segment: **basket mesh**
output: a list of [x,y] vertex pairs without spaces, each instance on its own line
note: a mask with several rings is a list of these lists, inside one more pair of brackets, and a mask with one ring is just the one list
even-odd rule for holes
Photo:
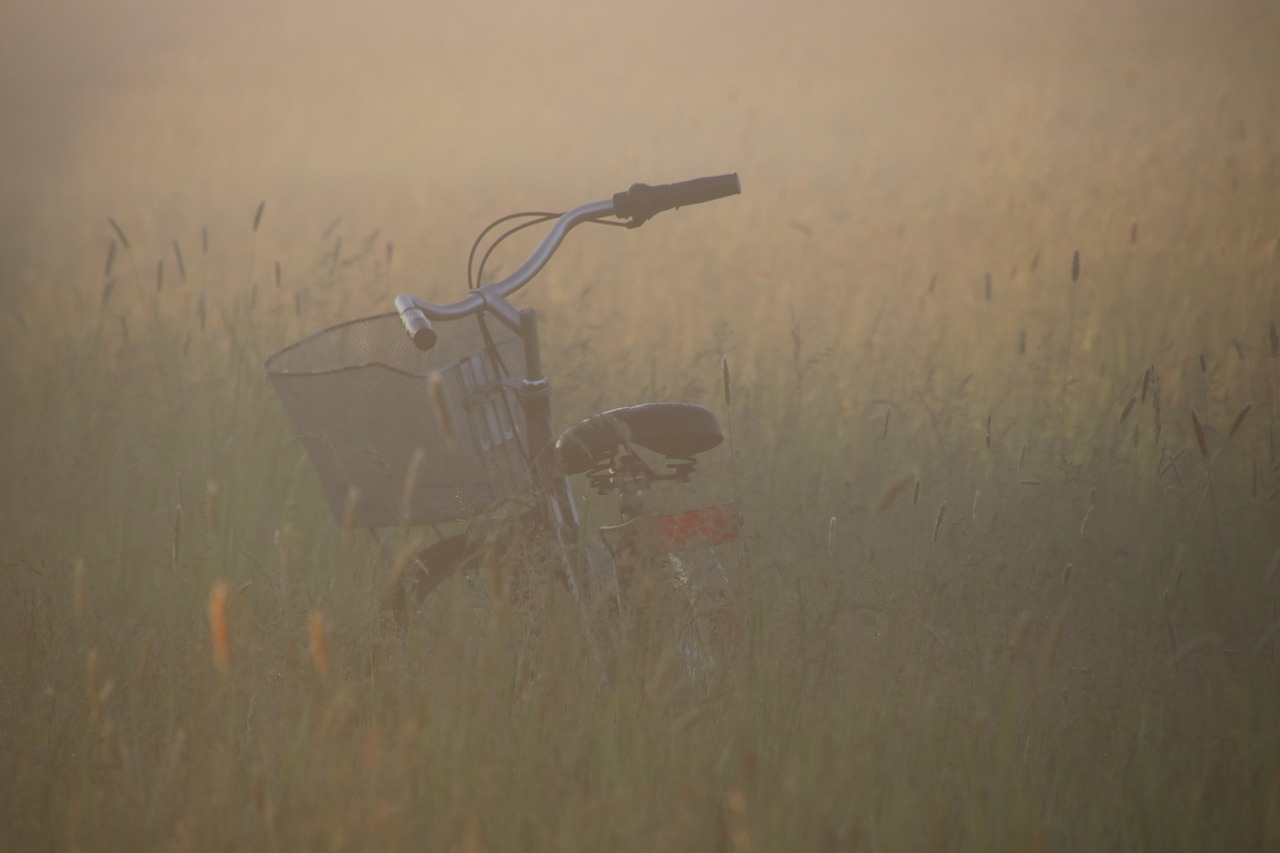
[[472,316],[436,325],[438,344],[429,352],[420,352],[409,340],[396,313],[392,313],[336,325],[299,341],[267,359],[266,374],[298,431],[318,474],[335,521],[370,527],[434,523],[468,518],[502,499],[522,494],[530,488],[523,415],[513,390],[501,380],[524,375],[523,344],[507,327]]

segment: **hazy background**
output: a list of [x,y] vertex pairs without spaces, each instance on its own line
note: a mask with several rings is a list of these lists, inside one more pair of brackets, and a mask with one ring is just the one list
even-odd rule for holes
[[[5,281],[33,279],[31,247],[54,237],[64,249],[106,251],[106,215],[163,243],[225,218],[240,222],[264,199],[282,240],[339,214],[393,234],[410,264],[460,263],[465,240],[487,218],[520,206],[561,206],[606,194],[635,180],[658,182],[740,170],[747,193],[734,224],[750,265],[771,267],[783,240],[805,236],[877,248],[875,263],[936,265],[935,245],[961,239],[1006,251],[1027,230],[1057,216],[1067,244],[1098,236],[1068,233],[1085,208],[1108,207],[1105,220],[1121,223],[1153,204],[1167,215],[1152,238],[1167,241],[1200,224],[1190,207],[1236,180],[1277,182],[1278,166],[1232,150],[1275,151],[1280,10],[1270,2],[1080,2],[871,3],[577,2],[460,4],[436,2],[213,4],[16,0],[0,12],[0,96]],[[459,227],[426,246],[428,217],[436,228]],[[909,227],[914,239],[886,246],[882,238]],[[802,218],[783,238],[770,230]]]
[[[873,2],[513,2],[10,2],[0,9],[0,748],[0,848],[716,850],[721,849],[1125,850],[1280,849],[1280,331],[1280,5],[1273,0]],[[696,483],[651,495],[664,510],[734,499],[744,515],[743,542],[721,552],[734,585],[723,679],[665,689],[680,653],[662,633],[601,669],[583,641],[581,611],[551,589],[519,618],[500,599],[503,572],[538,578],[539,560],[485,561],[485,583],[450,582],[401,633],[381,621],[376,604],[400,570],[367,539],[336,530],[300,441],[262,374],[271,352],[330,324],[386,310],[402,290],[444,302],[462,294],[467,245],[489,220],[514,210],[559,209],[627,187],[736,170],[743,196],[663,215],[638,231],[582,228],[516,302],[537,306],[559,428],[606,407],[670,398],[711,406],[730,438],[700,463]],[[228,667],[214,667],[210,652],[219,600],[229,611]],[[615,511],[584,495],[583,518],[594,528]],[[388,540],[407,560],[421,531],[399,530]],[[493,259],[510,270],[528,238]]]

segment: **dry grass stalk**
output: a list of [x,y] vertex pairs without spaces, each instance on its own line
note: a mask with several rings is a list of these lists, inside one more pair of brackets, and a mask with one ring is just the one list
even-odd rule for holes
[[424,544],[424,539],[420,533],[415,533],[406,540],[398,552],[395,560],[392,565],[390,580],[393,588],[403,583],[405,573],[411,563]]
[[413,505],[413,498],[416,488],[416,483],[421,466],[425,456],[425,452],[422,447],[416,447],[411,457],[407,469],[401,499],[400,514],[402,522],[407,524],[411,516]]
[[153,632],[148,635],[141,651],[132,684],[136,686],[146,685],[150,676],[157,643],[157,635]]
[[1009,645],[1011,656],[1018,659],[1026,647],[1026,643],[1033,617],[1031,611],[1023,609],[1017,616],[1011,629]]
[[1052,667],[1056,659],[1057,652],[1060,646],[1065,625],[1073,604],[1071,598],[1067,598],[1062,603],[1050,624],[1043,644],[1040,663],[1043,671]]
[[1170,652],[1172,654],[1176,653],[1178,648],[1178,643],[1177,636],[1172,617],[1172,603],[1171,592],[1167,589],[1162,591],[1161,598],[1162,620],[1163,621]]
[[1073,283],[1077,281],[1079,277],[1081,269],[1080,260],[1080,253],[1078,248],[1073,251],[1071,274],[1071,279]]
[[208,614],[212,651],[214,662],[219,671],[225,675],[229,673],[231,664],[227,608],[228,588],[226,582],[218,581],[211,588],[208,604]]
[[1084,535],[1086,526],[1094,507],[1091,505],[1087,510],[1085,514],[1080,527],[1079,534],[1082,538]]
[[182,517],[183,513],[181,503],[175,505],[172,527],[171,556],[171,565],[175,570],[178,565],[181,551],[182,521]]
[[1062,578],[1062,583],[1065,585],[1069,583],[1072,573],[1074,567],[1072,562],[1067,562],[1064,568]]
[[936,543],[941,525],[945,515],[947,505],[945,501],[941,501],[932,534],[932,541]]
[[354,537],[354,520],[360,497],[360,489],[352,485],[348,490],[344,503],[343,517],[341,531],[341,540],[344,548],[349,550],[353,547]]
[[86,568],[83,559],[77,557],[73,562],[73,613],[77,623],[83,625],[85,620],[87,609],[86,578]]
[[279,554],[279,580],[281,599],[286,606],[292,599],[292,543],[293,533],[291,525],[287,523],[276,531],[276,542]]
[[914,483],[912,501],[913,506],[918,505],[921,485],[920,479],[916,478]]
[[1140,402],[1145,404],[1153,373],[1153,365],[1148,365],[1148,367],[1144,370],[1140,396]]
[[258,206],[254,215],[252,229],[255,234],[259,230],[265,207],[265,200],[262,200]]
[[312,611],[309,615],[308,623],[309,633],[308,649],[314,669],[321,681],[327,680],[329,670],[329,659],[325,634],[323,614],[319,611]]

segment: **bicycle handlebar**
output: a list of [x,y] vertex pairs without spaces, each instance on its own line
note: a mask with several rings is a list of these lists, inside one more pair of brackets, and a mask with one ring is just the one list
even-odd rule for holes
[[701,178],[665,185],[651,186],[638,183],[606,200],[582,205],[561,215],[529,258],[508,277],[472,290],[463,300],[443,305],[428,302],[410,294],[402,294],[394,301],[406,331],[417,348],[424,351],[433,348],[437,339],[431,320],[446,321],[460,318],[484,309],[490,310],[506,325],[520,331],[520,314],[506,301],[506,297],[520,289],[544,267],[571,229],[582,222],[615,217],[631,220],[628,227],[637,227],[658,213],[688,205],[710,201],[741,193],[740,182],[736,173]]
[[627,191],[615,194],[613,199],[615,215],[632,220],[631,226],[636,227],[659,212],[688,205],[711,201],[740,193],[740,182],[737,173],[700,178],[666,185],[651,186],[638,183],[631,186]]

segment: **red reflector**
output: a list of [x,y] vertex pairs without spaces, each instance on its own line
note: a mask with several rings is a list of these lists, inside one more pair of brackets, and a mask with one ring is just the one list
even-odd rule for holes
[[727,503],[675,513],[650,516],[664,550],[675,551],[694,547],[724,544],[738,539],[741,526],[741,517],[734,503]]

